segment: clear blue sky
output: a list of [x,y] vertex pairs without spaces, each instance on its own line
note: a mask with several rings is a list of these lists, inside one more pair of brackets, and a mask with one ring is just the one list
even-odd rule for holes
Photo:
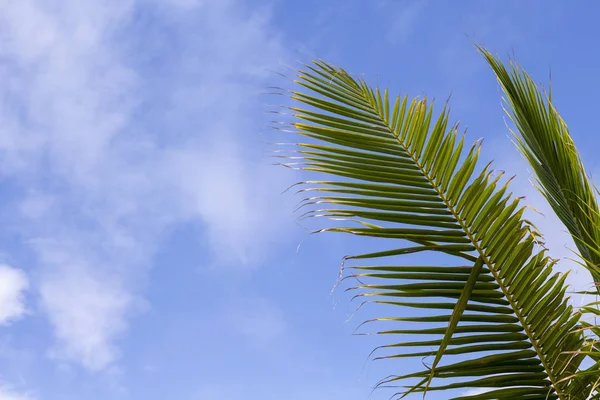
[[[370,315],[368,310],[346,322],[355,307],[341,290],[330,296],[342,256],[372,244],[336,235],[310,237],[292,221],[295,199],[279,193],[303,175],[270,166],[268,141],[280,140],[268,127],[271,116],[264,111],[283,99],[262,94],[268,86],[285,84],[272,70],[292,73],[285,66],[321,57],[371,81],[414,96],[426,94],[442,101],[452,94],[453,117],[469,127],[469,140],[485,137],[483,160],[495,159],[497,167],[519,176],[513,189],[549,216],[539,220],[555,256],[568,255],[562,229],[528,184],[526,168],[507,138],[497,84],[470,41],[480,42],[503,55],[513,53],[537,80],[546,83],[551,69],[556,104],[568,123],[590,172],[598,170],[597,96],[600,89],[600,57],[597,50],[599,4],[591,1],[442,1],[126,0],[0,0],[0,400],[92,400],[101,399],[248,400],[303,399],[362,400],[370,397],[372,384],[386,375],[406,371],[414,362],[367,362],[367,356],[381,339],[351,335],[358,322]],[[374,392],[370,399],[388,399],[392,392]],[[588,279],[582,272],[571,281],[582,286]],[[449,394],[431,394],[430,399],[445,400]]]

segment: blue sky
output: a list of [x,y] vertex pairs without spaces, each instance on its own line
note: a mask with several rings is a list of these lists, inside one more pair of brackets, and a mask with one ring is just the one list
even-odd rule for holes
[[[379,378],[411,368],[409,363],[367,363],[368,353],[381,342],[375,337],[352,336],[355,326],[371,312],[366,309],[347,322],[355,307],[341,290],[328,295],[336,279],[341,257],[371,243],[335,235],[310,236],[293,222],[294,197],[279,194],[303,175],[268,165],[269,141],[281,140],[268,126],[271,116],[264,112],[283,99],[262,94],[269,85],[290,85],[270,71],[293,72],[285,66],[321,57],[373,82],[414,96],[426,94],[444,100],[452,93],[453,118],[462,120],[472,141],[485,136],[482,160],[495,159],[497,168],[520,174],[512,188],[547,216],[534,215],[555,257],[569,256],[564,231],[529,183],[526,167],[508,140],[497,84],[470,41],[480,42],[505,56],[512,51],[537,80],[546,83],[551,69],[555,101],[572,132],[591,174],[597,171],[596,97],[600,84],[596,38],[600,37],[597,3],[552,1],[456,2],[381,0],[370,1],[114,0],[0,0],[0,200],[0,400],[108,399],[247,400],[292,399],[387,399],[393,393],[370,389]],[[589,278],[582,272],[571,276],[572,285],[584,288]],[[444,400],[449,394],[433,394],[427,398]]]

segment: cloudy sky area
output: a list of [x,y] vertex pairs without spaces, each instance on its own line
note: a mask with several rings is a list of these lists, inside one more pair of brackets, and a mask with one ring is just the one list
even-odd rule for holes
[[[506,136],[498,86],[469,40],[478,41],[505,55],[512,51],[536,78],[546,83],[551,68],[555,99],[592,174],[599,169],[594,121],[597,105],[593,93],[600,89],[599,64],[594,38],[600,37],[596,3],[574,8],[560,1],[451,2],[384,0],[373,1],[195,0],[0,0],[0,293],[0,400],[126,399],[237,400],[304,399],[361,400],[369,397],[373,382],[398,370],[398,365],[366,362],[378,339],[352,336],[357,320],[346,323],[354,308],[343,293],[328,294],[336,279],[341,256],[355,250],[356,240],[333,235],[307,238],[307,232],[293,223],[294,197],[279,194],[302,175],[269,165],[269,142],[283,139],[268,128],[272,116],[265,112],[285,99],[264,94],[269,86],[291,85],[272,71],[293,75],[291,67],[319,56],[395,91],[444,99],[452,94],[453,116],[469,127],[468,139],[485,137],[483,159],[495,159],[497,168],[519,175],[513,189],[547,216],[535,216],[555,256],[568,256],[563,229],[529,184],[526,167]],[[589,276],[578,272],[570,282],[584,288]],[[378,391],[370,399],[388,399],[391,393]]]

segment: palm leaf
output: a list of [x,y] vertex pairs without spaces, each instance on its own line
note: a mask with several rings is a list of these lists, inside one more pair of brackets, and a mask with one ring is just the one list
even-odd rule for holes
[[600,213],[593,186],[589,180],[578,152],[572,139],[566,124],[552,103],[551,95],[546,95],[521,66],[514,62],[510,62],[510,69],[506,68],[500,59],[482,47],[478,47],[495,74],[506,96],[507,114],[518,129],[512,132],[518,148],[533,169],[539,189],[570,233],[587,268],[591,273],[596,283],[600,283]]
[[[355,79],[342,70],[318,61],[299,72],[295,82],[300,88],[292,93],[295,132],[308,140],[297,145],[291,166],[328,176],[327,180],[306,181],[300,192],[308,195],[301,204],[310,208],[301,218],[325,217],[341,223],[320,230],[389,239],[396,244],[388,250],[344,257],[346,271],[360,282],[353,290],[366,302],[390,306],[401,315],[376,318],[369,322],[394,326],[377,332],[391,342],[375,350],[386,353],[377,358],[430,357],[428,368],[392,376],[380,382],[380,386],[400,385],[406,380],[413,383],[397,393],[400,397],[411,393],[462,388],[482,387],[492,389],[486,394],[458,398],[468,399],[585,399],[583,390],[575,397],[568,397],[569,382],[563,380],[577,370],[582,359],[570,356],[584,347],[583,334],[573,331],[580,317],[565,299],[565,275],[551,273],[554,262],[536,245],[540,234],[522,217],[524,209],[508,190],[508,183],[501,183],[501,175],[495,176],[488,165],[478,171],[479,143],[464,151],[464,136],[459,136],[457,126],[450,126],[447,107],[434,119],[433,105],[424,99],[410,101],[404,96],[390,102],[388,91],[370,88],[365,81]],[[402,255],[438,252],[453,262],[452,266],[430,265],[398,265]],[[427,309],[432,315],[415,317],[406,312],[412,308]],[[428,336],[427,340],[411,340],[409,335]]]

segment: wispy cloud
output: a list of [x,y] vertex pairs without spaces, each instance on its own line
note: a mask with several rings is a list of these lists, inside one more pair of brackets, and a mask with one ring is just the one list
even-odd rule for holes
[[20,390],[10,385],[8,385],[0,381],[0,400],[34,400],[37,398],[28,392]]
[[278,172],[266,172],[257,157],[248,154],[246,135],[253,135],[249,117],[256,111],[257,95],[270,67],[285,56],[276,33],[269,28],[267,8],[248,9],[234,0],[213,2],[182,0],[166,2],[109,1],[105,2],[24,0],[3,5],[0,20],[0,76],[5,84],[0,90],[0,165],[4,179],[17,182],[19,195],[1,217],[28,242],[40,261],[35,285],[56,339],[52,357],[81,364],[92,370],[107,369],[119,356],[115,341],[126,329],[129,316],[144,305],[140,292],[147,269],[167,227],[180,223],[200,224],[204,229],[201,239],[212,257],[205,262],[255,266],[278,236],[279,209],[271,196],[284,186]]
[[[391,11],[393,18],[393,22],[389,27],[386,34],[386,39],[393,44],[403,44],[416,32],[415,29],[419,21],[420,16],[427,3],[426,1],[409,1],[405,2],[401,2],[396,6],[397,10]],[[390,7],[392,2],[386,1],[382,1],[379,5],[386,8]]]
[[23,271],[4,264],[0,264],[0,325],[5,325],[22,317],[26,312],[25,297],[25,293],[29,285],[29,281],[27,276]]

